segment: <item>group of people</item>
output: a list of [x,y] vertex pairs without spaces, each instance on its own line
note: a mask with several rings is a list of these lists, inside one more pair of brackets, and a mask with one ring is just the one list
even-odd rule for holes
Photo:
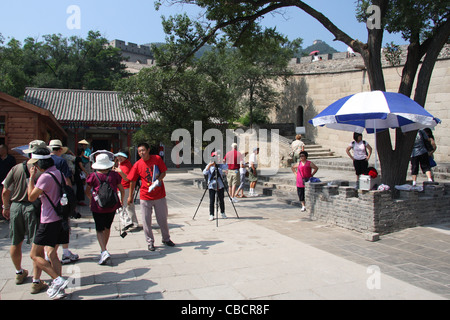
[[[150,154],[150,146],[145,143],[138,145],[139,159],[133,166],[129,160],[127,152],[119,152],[111,157],[109,152],[98,152],[91,154],[87,140],[80,141],[81,147],[74,162],[75,169],[70,171],[68,161],[61,156],[68,150],[59,140],[51,140],[48,145],[44,141],[36,140],[30,142],[27,149],[22,151],[31,159],[18,164],[8,157],[9,169],[1,180],[2,190],[2,216],[9,220],[10,234],[12,241],[10,249],[10,256],[16,270],[15,284],[22,284],[28,276],[28,270],[22,269],[22,245],[27,237],[27,243],[32,243],[30,254],[33,264],[31,293],[35,294],[46,290],[50,298],[57,299],[64,297],[69,280],[62,276],[62,263],[65,259],[69,262],[78,260],[79,256],[69,251],[70,227],[66,218],[61,215],[60,209],[66,196],[63,192],[63,186],[71,186],[75,183],[78,204],[82,201],[81,192],[89,199],[99,245],[101,250],[99,264],[104,265],[111,257],[107,249],[111,226],[116,212],[120,208],[120,218],[128,228],[138,223],[134,207],[134,191],[137,181],[140,180],[140,195],[143,227],[149,250],[155,251],[155,242],[151,226],[153,208],[162,234],[162,243],[168,246],[175,246],[170,237],[167,220],[168,212],[164,183],[167,168],[160,156]],[[104,193],[105,182],[117,197],[113,203],[103,204],[99,199]],[[50,286],[40,279],[42,270],[52,278]],[[62,260],[59,259],[57,252],[61,244],[63,248]],[[82,157],[87,157],[90,161],[82,161]],[[1,161],[7,158],[2,156]]]
[[232,202],[238,202],[237,198],[244,198],[244,187],[247,177],[250,183],[250,188],[248,196],[253,197],[258,196],[255,189],[258,178],[257,168],[258,166],[257,156],[259,153],[259,148],[255,147],[249,157],[248,163],[244,162],[246,154],[243,154],[237,150],[237,144],[233,143],[230,151],[225,154],[224,158],[221,157],[220,151],[216,151],[211,154],[212,159],[204,169],[203,172],[206,178],[210,201],[209,218],[210,221],[214,220],[214,208],[216,196],[217,196],[221,212],[222,218],[226,219],[224,198],[225,196],[225,184],[222,178],[226,175],[228,186],[228,193]]

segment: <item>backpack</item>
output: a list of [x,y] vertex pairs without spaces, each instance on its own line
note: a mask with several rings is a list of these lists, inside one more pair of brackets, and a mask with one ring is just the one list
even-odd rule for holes
[[65,181],[65,178],[61,172],[62,182],[61,184],[56,177],[52,173],[46,172],[51,175],[60,188],[60,194],[61,199],[65,193],[68,200],[67,205],[61,205],[60,201],[55,205],[44,191],[44,194],[47,198],[54,209],[56,211],[57,215],[66,220],[70,217],[75,216],[75,213],[77,201],[75,193],[72,187],[68,186]]
[[[38,218],[39,219],[40,219],[41,209],[41,201],[38,197],[36,200],[32,202],[34,212]],[[31,178],[30,177],[30,173],[27,166],[27,161],[25,161],[21,164],[23,165],[23,170],[27,179]]]
[[102,208],[111,208],[115,206],[118,202],[119,200],[117,193],[111,186],[108,182],[108,179],[110,171],[108,173],[105,181],[102,181],[99,177],[97,173],[98,172],[95,172],[95,176],[96,176],[100,184],[100,185],[97,190],[95,198],[94,198],[98,205]]

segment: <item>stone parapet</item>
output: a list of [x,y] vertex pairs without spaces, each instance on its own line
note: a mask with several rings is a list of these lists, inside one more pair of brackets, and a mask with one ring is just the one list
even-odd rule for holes
[[306,188],[307,205],[311,220],[321,220],[342,227],[364,233],[371,234],[371,239],[378,239],[373,234],[385,234],[416,226],[450,222],[450,184],[446,183],[442,184],[436,183],[430,184],[424,183],[423,191],[390,191],[371,191],[357,190],[352,187],[336,184],[331,184],[323,183],[307,183]]

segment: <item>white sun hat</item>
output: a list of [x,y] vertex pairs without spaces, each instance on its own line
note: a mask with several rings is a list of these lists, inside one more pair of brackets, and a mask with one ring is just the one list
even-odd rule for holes
[[92,168],[96,170],[103,170],[108,169],[114,166],[114,162],[110,160],[108,154],[106,154],[102,153],[97,156],[94,164],[92,164]]

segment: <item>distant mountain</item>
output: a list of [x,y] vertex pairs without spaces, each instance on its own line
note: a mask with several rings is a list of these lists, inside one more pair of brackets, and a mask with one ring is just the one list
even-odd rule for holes
[[302,50],[303,51],[303,55],[305,56],[309,55],[310,52],[318,50],[320,54],[328,54],[337,53],[338,51],[329,45],[325,42],[320,40],[316,40],[312,45],[307,47]]

